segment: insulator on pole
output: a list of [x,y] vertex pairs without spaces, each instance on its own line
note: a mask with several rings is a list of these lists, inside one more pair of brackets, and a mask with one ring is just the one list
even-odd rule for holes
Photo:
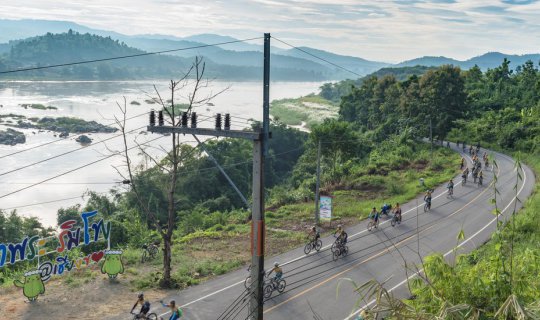
[[215,129],[217,130],[221,130],[222,122],[221,113],[217,113],[216,115],[215,124]]
[[191,115],[191,128],[197,128],[197,116],[196,112],[192,112]]
[[182,112],[181,119],[181,126],[184,127],[184,128],[188,126],[188,116],[187,112]]
[[149,123],[151,127],[154,127],[155,125],[155,111],[153,110],[151,111],[150,112],[149,119]]
[[163,126],[164,124],[163,110],[162,112],[161,109],[158,113],[158,124],[159,126]]
[[230,130],[230,114],[228,113],[225,114],[224,125],[224,129],[226,130]]

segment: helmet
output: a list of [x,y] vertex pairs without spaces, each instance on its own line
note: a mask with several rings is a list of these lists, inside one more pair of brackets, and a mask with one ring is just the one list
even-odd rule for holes
[[316,226],[312,226],[312,230],[315,231],[316,231]]
[[342,225],[340,224],[339,223],[338,228],[342,228]]
[[175,300],[171,300],[170,303],[170,305],[175,306]]
[[277,267],[279,266],[279,263],[278,262],[274,262],[274,266]]
[[138,297],[139,299],[144,298],[144,293],[142,292],[141,291],[138,295]]

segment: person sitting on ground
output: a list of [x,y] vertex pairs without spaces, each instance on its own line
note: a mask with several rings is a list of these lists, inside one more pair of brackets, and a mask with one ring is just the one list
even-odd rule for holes
[[317,230],[316,226],[312,226],[308,234],[308,238],[311,242],[315,242],[316,241],[320,238],[320,234]]
[[131,310],[130,313],[133,313],[133,311],[140,303],[141,307],[140,311],[136,316],[137,319],[141,318],[142,319],[146,318],[146,316],[150,309],[150,303],[144,299],[144,292],[143,294],[142,292],[138,294],[138,298]]
[[162,300],[159,302],[161,303],[163,307],[167,307],[171,309],[171,315],[169,319],[170,320],[177,320],[181,318],[183,314],[181,309],[177,307],[175,301],[173,300],[171,300],[169,304],[164,304]]

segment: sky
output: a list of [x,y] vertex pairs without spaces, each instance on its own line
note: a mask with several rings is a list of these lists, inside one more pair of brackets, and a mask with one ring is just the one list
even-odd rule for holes
[[445,56],[461,60],[495,51],[512,54],[540,53],[540,0],[389,0],[373,1],[351,0],[253,0],[249,1],[233,0],[91,0],[34,0],[14,1],[0,0],[0,19],[38,19],[71,21],[93,28],[115,31],[126,34],[166,34],[180,37],[203,33],[212,33],[240,38],[260,37],[265,31],[296,46],[305,46],[377,61],[398,62],[423,56]]

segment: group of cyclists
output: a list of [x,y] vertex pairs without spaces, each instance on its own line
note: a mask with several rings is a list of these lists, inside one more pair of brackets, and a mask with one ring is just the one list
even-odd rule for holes
[[[138,295],[137,300],[130,312],[132,313],[138,305],[142,305],[139,313],[135,314],[135,319],[153,319],[151,318],[157,319],[157,317],[154,313],[152,318],[149,313],[151,305],[149,301],[145,299],[144,295],[141,291]],[[170,309],[171,313],[169,320],[177,320],[181,318],[183,314],[182,309],[179,308],[174,300],[172,300],[167,304],[163,303],[163,301],[160,301],[163,307],[166,307]]]

